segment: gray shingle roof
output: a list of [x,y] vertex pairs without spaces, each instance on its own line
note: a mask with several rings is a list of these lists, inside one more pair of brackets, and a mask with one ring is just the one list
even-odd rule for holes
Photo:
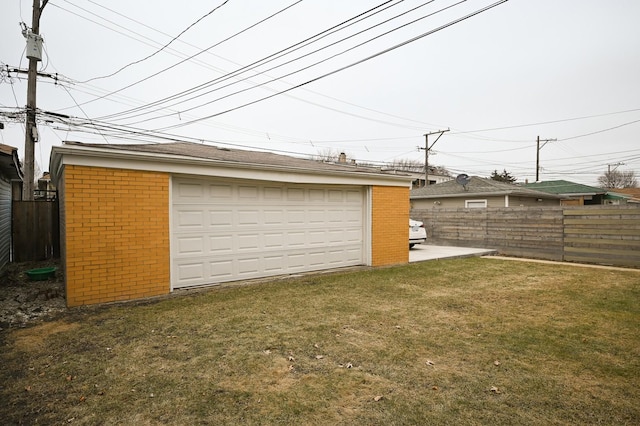
[[64,145],[71,146],[97,148],[108,150],[126,151],[153,154],[160,154],[203,159],[207,159],[231,163],[271,166],[279,166],[285,168],[293,168],[323,172],[361,173],[383,175],[402,175],[394,172],[383,172],[379,168],[365,167],[357,165],[319,161],[266,152],[244,150],[224,148],[209,145],[186,142],[143,144],[92,144],[66,141]]
[[442,183],[431,185],[416,189],[411,190],[410,195],[410,199],[431,198],[442,198],[464,196],[471,194],[479,196],[498,196],[507,195],[522,196],[536,198],[561,198],[556,195],[528,189],[522,187],[517,185],[505,183],[489,179],[472,176],[469,183],[466,188],[459,184],[454,180]]

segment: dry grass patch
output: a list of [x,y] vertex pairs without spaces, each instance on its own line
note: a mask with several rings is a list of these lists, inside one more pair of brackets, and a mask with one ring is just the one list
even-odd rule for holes
[[126,304],[100,308],[71,310],[63,319],[26,329],[3,332],[0,417],[12,424],[54,423],[93,424],[529,424],[640,424],[640,333],[640,273],[521,263],[476,258],[424,263],[371,271],[312,276],[245,287],[212,290],[142,305]]

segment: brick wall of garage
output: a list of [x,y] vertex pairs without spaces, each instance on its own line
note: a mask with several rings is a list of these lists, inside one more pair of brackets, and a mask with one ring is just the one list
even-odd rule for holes
[[68,165],[64,169],[62,209],[64,213],[63,236],[67,305],[74,306],[134,299],[167,294],[170,290],[169,208],[169,175],[164,173]]
[[391,187],[373,186],[372,191],[372,266],[380,266],[407,263],[409,259],[409,249],[408,245],[409,233],[409,187]]

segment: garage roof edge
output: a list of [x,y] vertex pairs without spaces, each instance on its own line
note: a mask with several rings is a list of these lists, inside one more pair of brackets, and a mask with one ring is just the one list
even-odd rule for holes
[[[65,162],[64,157],[91,158],[102,160],[111,159],[136,160],[148,163],[155,162],[165,164],[210,166],[231,169],[248,170],[259,170],[269,172],[285,172],[319,176],[323,175],[348,177],[362,179],[370,179],[374,181],[390,181],[396,184],[406,184],[410,186],[411,176],[386,173],[374,169],[342,164],[323,163],[317,161],[267,153],[251,151],[242,151],[241,155],[269,159],[279,160],[283,164],[272,164],[256,161],[245,162],[236,160],[209,158],[202,156],[187,155],[174,152],[158,152],[148,151],[143,148],[133,149],[126,145],[87,144],[76,142],[67,142],[60,146],[53,147],[51,152],[50,165],[53,181],[57,182]],[[211,150],[236,153],[240,150],[227,150],[209,146]],[[180,147],[201,146],[197,144],[185,143]],[[176,172],[169,168],[165,172]],[[173,144],[160,144],[168,147]],[[289,163],[300,163],[294,165]]]

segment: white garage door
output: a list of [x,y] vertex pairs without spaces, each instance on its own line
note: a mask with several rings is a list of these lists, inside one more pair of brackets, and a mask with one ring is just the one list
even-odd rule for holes
[[172,224],[171,235],[172,288],[202,285],[237,280],[363,264],[363,231],[364,190],[360,187],[305,185],[225,180],[176,178],[172,182]]

